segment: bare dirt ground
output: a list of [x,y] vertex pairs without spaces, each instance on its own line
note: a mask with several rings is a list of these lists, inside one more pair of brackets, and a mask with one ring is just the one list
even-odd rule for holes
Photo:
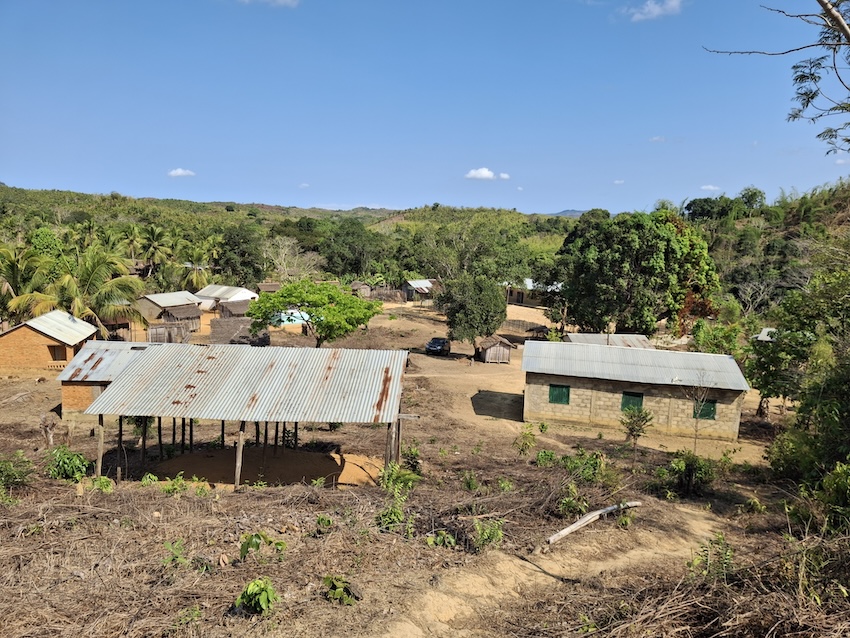
[[[743,551],[775,545],[782,529],[781,496],[760,481],[769,429],[750,418],[758,400],[748,398],[742,437],[736,444],[700,441],[698,453],[715,458],[731,453],[735,466],[713,491],[689,500],[669,500],[648,488],[655,469],[669,464],[670,452],[692,446],[689,440],[649,434],[640,440],[638,472],[631,472],[632,459],[619,431],[559,426],[535,432],[536,446],[529,457],[519,456],[513,442],[522,430],[521,345],[510,364],[471,364],[472,347],[454,342],[450,357],[426,357],[422,346],[433,336],[445,336],[445,322],[431,308],[411,305],[390,306],[365,329],[334,346],[404,348],[411,351],[401,410],[418,418],[403,421],[402,447],[418,450],[423,478],[404,503],[406,520],[396,532],[381,532],[375,518],[391,501],[376,483],[386,436],[384,428],[350,425],[333,432],[324,423],[301,429],[298,450],[247,448],[243,479],[249,486],[232,492],[235,424],[228,424],[224,450],[212,447],[219,426],[199,426],[195,452],[140,466],[138,449],[131,443],[123,455],[131,475],[110,493],[39,477],[32,486],[12,491],[19,504],[0,507],[0,624],[3,636],[225,636],[255,634],[274,636],[417,636],[570,635],[588,628],[588,620],[546,598],[554,592],[590,612],[593,597],[659,578],[684,577],[687,560],[718,531]],[[547,549],[545,538],[572,522],[557,514],[556,503],[571,478],[561,470],[537,467],[531,460],[540,448],[561,454],[600,453],[624,479],[583,488],[590,509],[630,500],[643,502],[625,528],[614,518],[599,521]],[[45,446],[38,428],[38,416],[61,401],[56,375],[37,370],[0,370],[0,456],[22,449],[43,475]],[[244,584],[260,575],[270,577],[282,601],[267,619],[246,615],[232,607]],[[326,601],[323,576],[342,575],[352,583],[360,600],[350,607]],[[476,553],[477,525],[503,520],[502,544]],[[279,555],[272,544],[239,560],[243,535],[260,532],[287,545]],[[97,446],[86,430],[64,440],[92,460]],[[510,306],[509,320],[546,323],[540,310]],[[457,547],[429,547],[424,540],[441,529],[456,538]],[[113,430],[103,470],[114,479],[119,457]],[[313,345],[309,338],[275,331],[273,345]],[[752,496],[776,505],[758,517],[741,509]],[[186,491],[173,496],[163,491],[180,472],[188,481]],[[154,472],[162,482],[144,488],[139,481],[144,472]]]

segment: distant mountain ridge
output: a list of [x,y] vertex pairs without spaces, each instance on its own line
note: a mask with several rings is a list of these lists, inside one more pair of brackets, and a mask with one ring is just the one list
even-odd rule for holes
[[581,210],[567,209],[556,213],[552,213],[551,216],[573,217],[577,218],[587,211]]

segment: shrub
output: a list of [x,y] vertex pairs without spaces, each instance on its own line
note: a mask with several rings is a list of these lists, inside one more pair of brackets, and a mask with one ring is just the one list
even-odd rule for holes
[[479,519],[475,519],[473,523],[474,524],[475,534],[473,538],[473,546],[477,552],[483,551],[489,545],[497,546],[501,544],[504,535],[503,530],[504,520],[499,519],[497,520],[483,521]]
[[718,532],[713,539],[701,544],[699,552],[687,564],[692,578],[699,578],[709,581],[721,580],[725,582],[728,575],[733,569],[734,550],[726,540],[723,534]]
[[48,456],[47,472],[49,477],[62,480],[70,480],[78,483],[86,474],[90,464],[82,454],[73,452],[65,445],[60,445],[49,451]]
[[716,474],[714,464],[710,459],[700,457],[692,452],[685,450],[679,450],[671,462],[671,474],[675,480],[677,489],[682,496],[700,495],[714,481]]
[[834,469],[825,476],[821,484],[821,488],[815,492],[815,497],[826,507],[826,517],[827,529],[832,532],[840,532],[850,529],[850,464],[838,462]]
[[480,484],[473,470],[465,470],[461,479],[464,488],[468,491],[473,492],[477,491],[480,487]]
[[565,486],[565,491],[558,502],[557,508],[560,515],[564,517],[580,516],[586,513],[588,509],[588,502],[586,498],[580,494],[575,483],[571,482]]
[[532,448],[536,445],[536,437],[532,429],[532,424],[525,424],[520,434],[514,439],[513,446],[517,449],[520,456],[527,456]]
[[582,481],[588,483],[599,483],[609,479],[606,475],[607,468],[604,454],[600,452],[589,453],[579,446],[575,456],[567,455],[562,456],[559,462],[562,467]]
[[189,487],[183,476],[183,472],[181,470],[173,479],[169,479],[162,485],[161,490],[166,494],[177,497],[184,492],[188,491]]
[[421,466],[420,451],[418,446],[418,442],[414,440],[408,445],[401,450],[401,455],[404,461],[404,468],[418,475],[421,475]]
[[24,455],[23,451],[18,450],[11,456],[0,457],[0,488],[6,489],[27,485],[34,470],[32,462]]
[[139,483],[144,487],[150,486],[158,483],[159,479],[155,474],[149,472],[144,474]]
[[651,424],[653,418],[651,412],[641,407],[633,406],[628,406],[620,420],[621,425],[625,432],[627,440],[631,441],[632,445],[632,461],[633,467],[635,461],[637,444],[640,437],[644,435]]
[[441,547],[454,548],[456,545],[456,540],[454,536],[445,530],[437,530],[435,533],[426,537],[426,544],[430,547]]
[[551,467],[555,463],[556,459],[556,455],[554,451],[550,450],[539,450],[536,457],[536,462],[535,460],[537,466],[543,468]]
[[380,511],[376,514],[376,523],[382,531],[396,531],[405,521],[404,504],[407,499],[407,491],[399,486],[395,486],[391,492],[391,501]]
[[773,473],[779,478],[783,478],[798,481],[814,475],[817,467],[817,458],[814,439],[811,434],[797,428],[789,428],[778,435],[767,450],[766,457]]
[[325,597],[332,602],[338,602],[345,605],[353,605],[356,601],[357,597],[352,589],[351,585],[345,577],[334,575],[327,575],[323,577],[323,582],[326,588]]
[[274,540],[262,531],[251,534],[243,534],[241,538],[242,542],[240,548],[240,560],[245,560],[249,553],[253,551],[258,556],[264,546],[268,546],[272,548],[277,555],[278,559],[282,560],[284,551],[286,550],[286,543],[281,540]]
[[403,468],[396,463],[390,463],[379,473],[379,483],[382,488],[390,493],[396,485],[406,490],[412,489],[417,482],[422,478],[415,473]]
[[106,494],[113,493],[114,485],[108,477],[104,476],[93,478],[92,483],[92,488]]
[[250,581],[245,587],[235,602],[236,607],[250,613],[265,615],[271,611],[276,603],[280,601],[280,597],[275,590],[270,579],[266,577],[262,577]]

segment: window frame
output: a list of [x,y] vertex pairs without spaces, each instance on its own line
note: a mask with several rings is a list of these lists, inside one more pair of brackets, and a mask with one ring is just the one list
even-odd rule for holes
[[[549,403],[559,405],[570,405],[570,390],[571,386],[567,385],[559,384],[549,384]],[[555,400],[556,397],[554,395],[553,390],[555,390],[555,393],[560,392],[566,391],[566,401]]]
[[[701,403],[697,401],[694,402],[693,411],[693,418],[699,420],[716,420],[717,406],[717,399],[706,399]],[[698,413],[698,407],[700,408]]]
[[621,395],[621,411],[625,411],[631,407],[635,407],[639,409],[643,409],[643,403],[645,396],[643,392],[623,391]]

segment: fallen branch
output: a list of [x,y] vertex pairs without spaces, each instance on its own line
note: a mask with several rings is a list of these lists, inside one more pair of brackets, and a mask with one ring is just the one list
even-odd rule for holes
[[631,501],[625,503],[614,505],[588,513],[566,528],[549,537],[546,542],[551,545],[564,537],[581,528],[597,520],[601,517],[613,512],[640,506],[643,504],[638,501]]

